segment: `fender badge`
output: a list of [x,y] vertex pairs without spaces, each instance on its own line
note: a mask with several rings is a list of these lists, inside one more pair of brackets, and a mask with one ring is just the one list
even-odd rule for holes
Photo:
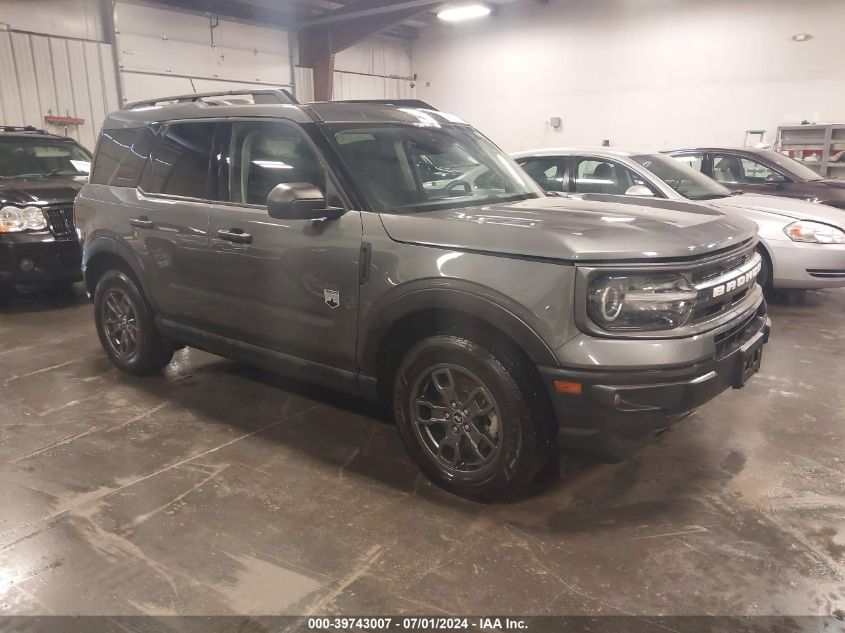
[[329,307],[333,309],[339,307],[340,303],[340,298],[338,290],[324,289],[324,301]]

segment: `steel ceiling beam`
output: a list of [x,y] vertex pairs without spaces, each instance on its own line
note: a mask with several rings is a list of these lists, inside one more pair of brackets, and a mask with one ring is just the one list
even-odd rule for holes
[[[380,5],[363,8],[356,8],[358,5],[352,4],[332,12],[325,16],[308,20],[300,24],[300,28],[307,28],[348,21],[354,19],[394,13],[409,9],[416,9],[422,11],[435,5],[443,4],[443,0],[438,1],[426,0],[404,0],[399,2],[392,2],[380,3]],[[361,1],[360,5],[367,4]]]

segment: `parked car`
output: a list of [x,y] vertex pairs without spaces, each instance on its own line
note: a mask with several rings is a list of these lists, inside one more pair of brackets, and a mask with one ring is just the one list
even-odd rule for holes
[[695,149],[672,150],[666,153],[711,177],[731,190],[801,199],[831,206],[845,210],[845,179],[823,177],[809,167],[794,159],[774,150],[750,148],[699,148]]
[[845,213],[827,206],[769,196],[732,192],[700,172],[662,154],[606,148],[593,149],[556,149],[521,152],[514,155],[518,163],[546,190],[585,195],[588,199],[615,200],[631,196],[650,199],[649,204],[659,207],[666,201],[684,201],[704,203],[733,217],[741,217],[757,222],[760,240],[757,248],[762,257],[763,267],[758,282],[765,287],[803,289],[845,286]]
[[[740,388],[758,370],[770,327],[762,294],[754,279],[761,266],[754,223],[704,207],[668,201],[658,210],[636,199],[611,203],[547,197],[518,166],[486,138],[451,115],[406,104],[322,103],[299,105],[284,91],[261,91],[246,105],[244,93],[188,96],[134,104],[106,119],[89,181],[75,202],[84,248],[83,267],[103,348],[115,366],[132,375],[152,374],[168,364],[177,346],[189,345],[263,366],[336,389],[392,403],[399,432],[413,460],[437,484],[458,494],[487,499],[513,493],[558,454],[557,441],[618,461],[728,387]],[[487,169],[484,186],[425,187],[432,164],[439,174]]]
[[81,279],[81,252],[72,215],[72,202],[87,176],[92,156],[74,140],[44,132],[33,127],[2,126],[0,130],[0,306],[7,304],[13,297],[16,286],[68,285]]

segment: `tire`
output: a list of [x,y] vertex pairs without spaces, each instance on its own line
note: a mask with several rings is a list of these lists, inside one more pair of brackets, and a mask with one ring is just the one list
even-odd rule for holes
[[13,285],[7,284],[0,284],[0,308],[4,308],[10,305],[15,295],[15,289]]
[[136,376],[147,376],[160,372],[172,359],[174,347],[161,337],[155,326],[152,310],[132,279],[122,271],[110,270],[104,274],[98,282],[94,296],[95,319],[98,334],[103,348],[113,364],[123,372]]
[[454,494],[483,501],[489,501],[514,496],[548,460],[552,446],[553,433],[536,402],[541,400],[527,382],[528,373],[524,363],[500,350],[492,352],[484,346],[460,336],[436,335],[422,341],[409,350],[400,363],[394,385],[393,404],[398,431],[411,457],[432,482]]

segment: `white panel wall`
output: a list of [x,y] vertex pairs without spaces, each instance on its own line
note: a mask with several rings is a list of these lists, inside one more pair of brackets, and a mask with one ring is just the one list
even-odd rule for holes
[[[499,16],[467,23],[423,29],[412,50],[414,72],[418,73],[417,96],[470,121],[509,151],[554,145],[597,145],[607,138],[616,146],[630,145],[655,149],[698,144],[741,144],[746,128],[767,128],[772,141],[778,123],[812,120],[845,122],[845,66],[842,49],[845,2],[838,0],[757,0],[750,2],[723,0],[553,0],[548,4],[524,1],[503,7]],[[546,122],[555,115],[563,118],[563,132],[551,131]],[[814,38],[804,43],[793,42],[791,35],[803,32]]]
[[[13,125],[32,125],[45,128],[55,133],[72,136],[89,149],[93,149],[97,134],[107,111],[118,108],[114,69],[111,47],[103,43],[0,30],[0,124]],[[85,123],[78,127],[61,127],[45,125],[44,118],[47,114],[85,118]]]
[[61,36],[71,38],[105,41],[104,33],[98,1],[90,0],[0,0],[0,23],[4,23],[16,30]]
[[[373,99],[414,98],[414,91],[411,68],[410,42],[391,37],[371,37],[335,55],[335,70],[333,80],[333,96],[334,100],[353,99]],[[298,100],[305,102],[313,100],[313,74],[310,68],[298,67],[296,80]]]
[[412,98],[414,94],[411,77],[411,65],[410,42],[392,37],[371,37],[337,54],[335,58],[335,67],[333,93],[336,100],[347,99],[367,99]]
[[124,96],[129,101],[168,95],[259,86],[291,86],[291,71],[287,32],[185,13],[119,2],[115,12],[118,52]]

